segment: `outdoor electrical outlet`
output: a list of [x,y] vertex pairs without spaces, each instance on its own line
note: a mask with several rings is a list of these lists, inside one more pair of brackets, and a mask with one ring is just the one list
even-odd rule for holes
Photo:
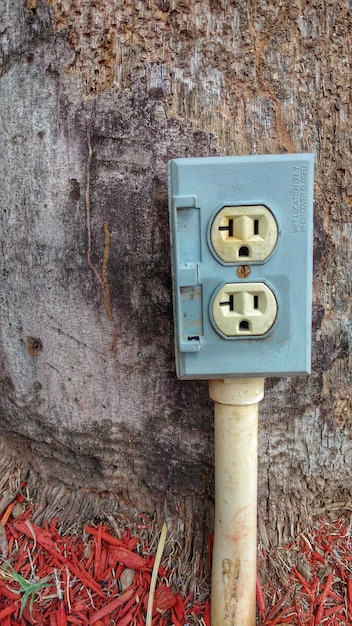
[[297,375],[310,373],[311,347],[313,157],[309,154],[287,154],[283,155],[258,155],[239,157],[212,157],[175,159],[169,163],[169,199],[177,375],[184,379],[208,379],[233,377]]

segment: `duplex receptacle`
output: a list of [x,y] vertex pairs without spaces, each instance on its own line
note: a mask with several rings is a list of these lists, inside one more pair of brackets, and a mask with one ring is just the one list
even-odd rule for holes
[[181,378],[224,378],[234,376],[271,376],[305,374],[310,372],[311,347],[313,154],[286,154],[236,157],[187,158],[171,160],[168,168],[172,271],[177,374]]

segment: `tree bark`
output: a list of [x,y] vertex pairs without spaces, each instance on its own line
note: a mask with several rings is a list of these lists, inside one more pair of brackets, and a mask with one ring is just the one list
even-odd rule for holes
[[352,417],[350,346],[351,340],[351,212],[352,194],[350,69],[352,16],[345,0],[284,0],[280,3],[269,0],[93,0],[5,0],[1,18],[1,190],[0,239],[1,243],[0,426],[6,446],[17,450],[44,482],[59,493],[60,485],[93,498],[95,510],[99,499],[113,493],[124,511],[136,510],[165,515],[179,537],[186,535],[190,550],[200,551],[211,514],[213,494],[213,452],[212,407],[205,382],[177,381],[174,367],[168,233],[166,166],[170,157],[312,151],[316,152],[314,321],[313,373],[308,379],[268,379],[260,409],[259,510],[261,532],[275,542],[289,536],[298,520],[319,511],[352,507],[350,482]]

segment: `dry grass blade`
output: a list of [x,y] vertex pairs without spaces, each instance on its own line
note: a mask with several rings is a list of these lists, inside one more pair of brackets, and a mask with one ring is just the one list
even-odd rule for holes
[[167,527],[165,521],[164,523],[161,532],[154,564],[153,568],[148,601],[147,613],[146,626],[152,626],[152,616],[154,597],[159,567],[161,562],[162,555],[164,550],[167,532]]
[[2,555],[5,559],[8,555],[8,542],[6,534],[5,527],[0,525],[0,550],[2,554]]

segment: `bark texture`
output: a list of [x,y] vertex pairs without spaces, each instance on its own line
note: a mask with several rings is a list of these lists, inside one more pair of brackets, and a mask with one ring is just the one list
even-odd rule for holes
[[320,510],[351,508],[352,416],[350,344],[351,340],[351,219],[352,187],[350,66],[352,29],[351,4],[348,0],[101,0],[5,0],[0,19],[1,64],[0,91],[1,144],[0,235],[1,250],[0,427],[7,444],[18,450],[47,485],[62,485],[82,493],[115,494],[125,510],[163,511],[180,538],[189,527],[199,545],[213,494],[213,453],[212,408],[205,382],[178,382],[174,373],[167,206],[166,167],[169,158],[184,156],[312,151],[316,152],[314,325],[313,374],[309,379],[268,379],[265,398],[260,407],[259,508],[262,534],[277,542],[288,535],[298,519]]

